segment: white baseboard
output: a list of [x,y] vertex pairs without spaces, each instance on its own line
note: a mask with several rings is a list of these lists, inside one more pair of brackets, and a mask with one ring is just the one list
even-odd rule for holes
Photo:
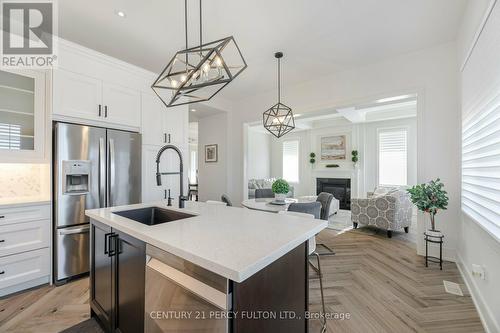
[[457,254],[457,260],[456,264],[467,287],[471,295],[474,304],[479,314],[482,323],[487,333],[493,333],[500,332],[500,325],[496,321],[490,310],[484,301],[480,293],[472,275],[469,270],[465,267],[464,263],[460,254]]

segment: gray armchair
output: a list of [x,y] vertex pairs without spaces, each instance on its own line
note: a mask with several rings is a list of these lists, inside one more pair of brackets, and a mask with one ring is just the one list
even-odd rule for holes
[[374,193],[369,193],[368,198],[364,199],[351,199],[351,220],[355,229],[360,225],[371,225],[382,229],[387,230],[387,235],[390,239],[394,230],[403,229],[408,233],[412,217],[413,205],[410,200],[409,195],[404,189],[395,188],[389,189],[376,189]]

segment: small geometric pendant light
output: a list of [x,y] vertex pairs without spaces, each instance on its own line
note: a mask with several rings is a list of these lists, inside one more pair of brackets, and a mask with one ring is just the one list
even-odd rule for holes
[[281,102],[280,98],[281,92],[281,87],[280,80],[281,82],[280,69],[280,60],[283,56],[283,52],[276,52],[274,57],[278,59],[278,103],[273,106],[269,109],[263,113],[263,123],[264,127],[276,137],[279,138],[289,132],[295,128],[295,124],[292,109]]
[[204,44],[202,42],[202,10],[200,1],[200,41],[199,46],[188,48],[187,13],[187,0],[185,0],[185,36],[186,48],[176,53],[152,85],[154,91],[167,107],[200,102],[209,100],[247,68],[247,64],[241,53],[237,44],[232,36]]

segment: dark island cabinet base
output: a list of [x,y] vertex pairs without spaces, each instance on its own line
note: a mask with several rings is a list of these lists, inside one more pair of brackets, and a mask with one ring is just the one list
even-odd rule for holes
[[308,309],[308,247],[306,242],[297,247],[273,263],[241,283],[233,283],[233,309],[238,315],[232,320],[231,327],[233,333],[273,333],[277,332],[298,333],[308,332],[308,326],[306,316]]
[[91,252],[90,295],[91,315],[97,319],[101,326],[106,332],[137,333],[144,332],[144,296],[146,253],[145,243],[96,221],[91,220]]
[[[274,333],[278,332],[297,333],[308,332],[306,313],[308,309],[308,242],[301,244],[257,273],[240,283],[228,280],[205,270],[170,254],[169,264],[188,275],[205,278],[205,282],[217,289],[225,292],[229,298],[231,316],[227,319],[215,320],[156,322],[150,318],[145,319],[149,311],[171,311],[177,309],[188,310],[192,312],[211,312],[214,307],[186,291],[176,284],[161,280],[161,276],[153,273],[146,263],[146,244],[128,235],[91,219],[91,272],[90,276],[91,314],[106,332],[135,333],[162,332],[161,327],[168,327],[168,332],[233,333]],[[146,288],[146,275],[150,277],[148,286],[155,288]],[[162,283],[155,283],[155,278]]]

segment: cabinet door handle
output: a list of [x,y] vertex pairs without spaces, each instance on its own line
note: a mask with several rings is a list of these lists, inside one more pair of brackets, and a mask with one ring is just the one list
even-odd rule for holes
[[168,143],[171,143],[171,134],[168,134]]
[[1,241],[0,239],[0,243],[4,243],[5,241],[3,238]]
[[98,114],[100,118],[102,115],[102,106],[100,103],[98,106]]
[[167,143],[167,135],[168,134],[164,133],[164,143]]
[[[117,239],[118,235],[114,233],[113,233],[108,237],[109,245],[109,249],[108,256],[111,257],[115,255],[116,255],[116,242],[113,241],[116,239]],[[112,247],[111,245],[113,244],[114,246]]]
[[108,116],[108,109],[107,105],[104,107],[105,111],[105,118],[109,117]]
[[3,214],[1,217],[0,215],[0,219],[6,218],[5,217]]
[[108,237],[113,233],[106,233],[105,235],[104,250],[104,254],[108,254],[109,249],[108,248]]
[[5,271],[1,271],[0,274],[1,275],[5,273]]

